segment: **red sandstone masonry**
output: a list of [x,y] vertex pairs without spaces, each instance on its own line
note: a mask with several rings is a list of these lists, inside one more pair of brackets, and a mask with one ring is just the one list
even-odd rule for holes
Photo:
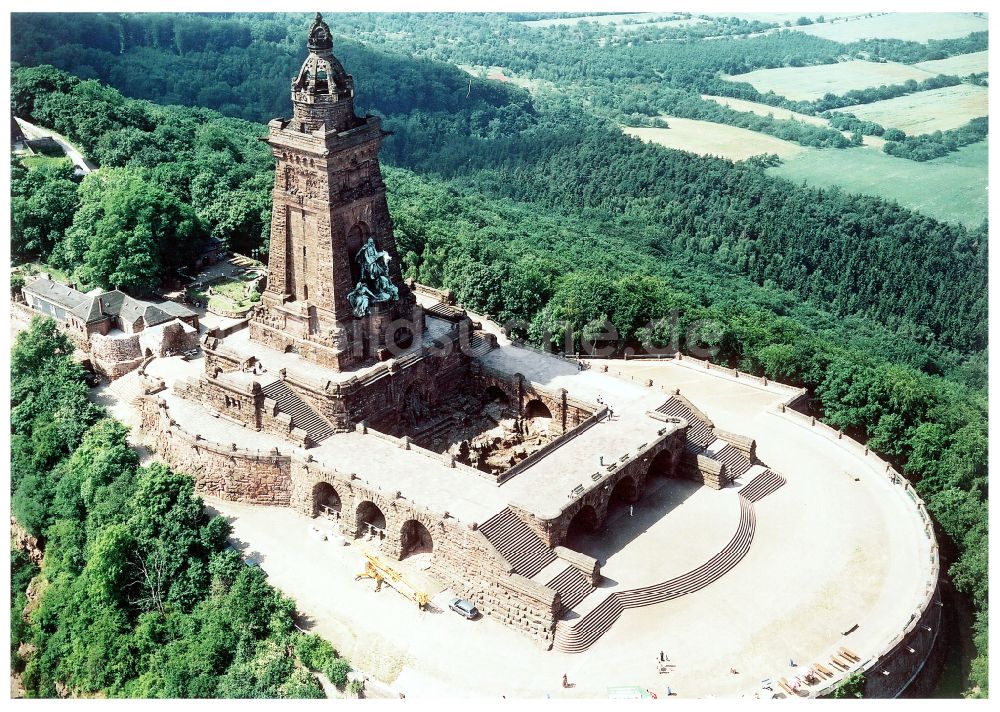
[[483,612],[521,631],[545,648],[551,647],[559,605],[556,592],[510,572],[506,563],[474,525],[422,507],[396,492],[384,492],[352,475],[325,468],[313,460],[277,451],[250,451],[207,441],[188,433],[170,419],[166,405],[152,395],[141,396],[142,429],[152,440],[151,446],[173,469],[192,475],[198,491],[229,500],[257,504],[289,506],[310,516],[317,516],[316,487],[321,483],[332,485],[340,500],[344,532],[357,535],[363,529],[357,513],[364,502],[373,502],[385,516],[387,537],[382,549],[398,559],[403,553],[402,533],[407,522],[418,521],[432,534],[434,549],[431,571],[459,595],[472,599]]

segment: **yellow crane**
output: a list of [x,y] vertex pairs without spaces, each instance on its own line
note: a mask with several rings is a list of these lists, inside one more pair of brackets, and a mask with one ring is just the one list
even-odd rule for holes
[[384,581],[402,595],[417,603],[419,609],[425,609],[430,599],[428,595],[406,580],[404,576],[384,563],[372,554],[365,552],[366,563],[364,571],[355,576],[355,580],[370,578],[376,581],[375,591],[379,591]]

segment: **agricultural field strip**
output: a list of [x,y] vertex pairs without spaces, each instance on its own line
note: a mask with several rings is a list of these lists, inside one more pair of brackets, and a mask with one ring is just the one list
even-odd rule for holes
[[988,49],[984,51],[957,55],[938,60],[932,60],[916,63],[911,66],[936,74],[963,76],[988,72]]
[[937,75],[931,72],[909,65],[893,62],[880,63],[857,60],[851,60],[832,64],[756,70],[738,75],[720,75],[723,80],[748,83],[761,92],[771,91],[788,99],[809,101],[821,98],[828,93],[839,95],[845,94],[849,91],[903,83],[911,79],[919,82]]
[[807,150],[804,146],[750,130],[707,121],[680,118],[663,115],[671,128],[623,127],[623,131],[631,136],[667,147],[703,155],[713,155],[735,160],[743,160],[755,155],[776,154],[782,158],[788,158],[802,154]]
[[987,216],[987,171],[988,139],[963,148],[945,157],[924,162],[918,162],[891,156],[877,150],[852,148],[840,150],[809,149],[784,161],[780,166],[768,169],[769,173],[781,176],[799,184],[804,182],[817,187],[837,186],[850,193],[875,195],[943,221],[962,224],[970,228],[977,227]]
[[987,18],[976,17],[969,13],[891,13],[872,17],[859,17],[834,23],[816,23],[809,25],[792,25],[791,29],[834,41],[847,43],[864,39],[897,39],[923,43],[933,39],[950,39],[964,37],[973,32],[989,30]]
[[988,91],[985,87],[963,84],[920,92],[875,102],[845,107],[839,111],[855,114],[859,119],[876,122],[886,127],[897,128],[910,135],[915,135],[950,130],[964,125],[973,118],[988,116]]

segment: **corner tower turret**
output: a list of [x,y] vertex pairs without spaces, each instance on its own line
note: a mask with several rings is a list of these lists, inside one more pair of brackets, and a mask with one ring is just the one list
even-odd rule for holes
[[308,55],[291,85],[293,118],[271,120],[266,139],[277,162],[273,193],[268,283],[260,305],[251,316],[250,333],[253,340],[337,370],[349,370],[390,354],[393,346],[406,347],[423,334],[423,317],[410,290],[403,282],[377,153],[384,136],[378,116],[358,117],[354,111],[353,81],[332,53],[332,38],[327,24],[318,13],[308,34]]

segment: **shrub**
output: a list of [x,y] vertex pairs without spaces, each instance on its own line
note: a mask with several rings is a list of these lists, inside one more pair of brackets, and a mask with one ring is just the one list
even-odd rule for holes
[[348,675],[351,670],[350,664],[346,659],[340,658],[335,658],[329,665],[326,670],[326,675],[330,680],[338,689],[343,690],[348,681]]
[[314,634],[296,636],[295,643],[295,650],[303,664],[312,671],[321,671],[327,669],[338,657],[337,652],[330,643],[318,635]]
[[832,698],[836,699],[855,698],[862,698],[864,689],[865,679],[863,672],[858,671],[853,673],[840,682],[834,689],[832,693]]

